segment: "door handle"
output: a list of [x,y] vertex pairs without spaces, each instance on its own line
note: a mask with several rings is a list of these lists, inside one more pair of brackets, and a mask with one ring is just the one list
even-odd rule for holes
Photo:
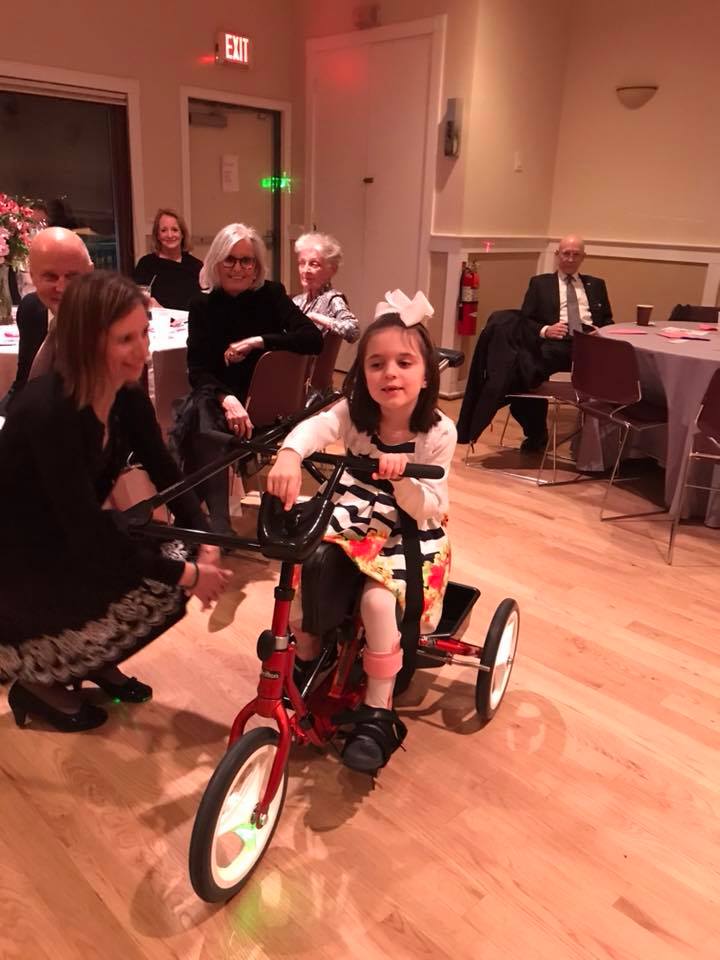
[[370,184],[374,183],[374,177],[364,177],[362,181],[362,182],[366,184]]

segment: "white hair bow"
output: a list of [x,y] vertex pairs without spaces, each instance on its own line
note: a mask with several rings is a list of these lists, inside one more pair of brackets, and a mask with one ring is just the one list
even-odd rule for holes
[[424,294],[418,290],[412,300],[400,289],[385,293],[385,299],[377,304],[374,316],[374,320],[388,313],[397,313],[407,327],[413,326],[434,315],[434,309]]

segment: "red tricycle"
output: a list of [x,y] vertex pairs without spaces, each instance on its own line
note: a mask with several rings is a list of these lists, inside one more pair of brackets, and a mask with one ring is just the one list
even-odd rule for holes
[[[227,750],[208,783],[197,812],[190,843],[189,866],[191,882],[198,896],[209,902],[227,901],[243,887],[268,847],[281,816],[288,783],[288,762],[291,744],[324,746],[342,734],[342,716],[363,702],[364,681],[362,666],[363,626],[356,615],[348,618],[323,639],[322,653],[312,674],[299,690],[294,678],[295,640],[289,627],[290,611],[301,567],[320,546],[333,509],[333,494],[344,470],[371,473],[377,469],[377,460],[318,453],[303,462],[306,469],[325,484],[313,498],[286,513],[279,500],[266,493],[261,500],[257,542],[146,523],[152,508],[193,485],[209,473],[208,468],[129,512],[142,533],[166,539],[170,533],[189,542],[216,542],[228,547],[261,550],[266,557],[281,562],[271,626],[260,634],[257,643],[260,674],[256,697],[241,710],[233,722]],[[483,725],[493,717],[505,694],[515,658],[519,631],[519,609],[514,599],[504,599],[496,609],[481,648],[462,639],[469,615],[481,591],[451,581],[446,591],[440,623],[432,635],[416,637],[417,656],[423,665],[460,662],[473,665],[478,671],[475,693],[476,710]],[[287,422],[257,441],[235,442],[222,467],[247,453],[272,452],[271,441],[287,431]],[[437,466],[407,464],[406,476],[437,478],[443,471]],[[273,722],[246,732],[246,724],[255,716]],[[319,463],[333,467],[328,479],[314,466]]]

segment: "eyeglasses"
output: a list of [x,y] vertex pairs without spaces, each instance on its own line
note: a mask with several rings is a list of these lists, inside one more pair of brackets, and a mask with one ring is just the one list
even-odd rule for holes
[[223,259],[222,263],[225,268],[232,271],[237,264],[244,270],[248,270],[254,268],[257,262],[256,257],[250,256],[236,257],[229,255]]

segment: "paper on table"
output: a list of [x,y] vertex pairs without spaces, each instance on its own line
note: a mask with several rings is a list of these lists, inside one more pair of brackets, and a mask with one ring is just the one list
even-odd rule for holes
[[650,331],[636,327],[621,327],[613,325],[614,326],[604,328],[604,333],[613,334],[647,335]]
[[699,324],[698,327],[699,330],[711,332],[718,332],[718,324]]
[[667,338],[672,339],[710,340],[710,338],[702,332],[695,330],[690,330],[686,328],[680,328],[669,326],[659,331],[660,335]]

